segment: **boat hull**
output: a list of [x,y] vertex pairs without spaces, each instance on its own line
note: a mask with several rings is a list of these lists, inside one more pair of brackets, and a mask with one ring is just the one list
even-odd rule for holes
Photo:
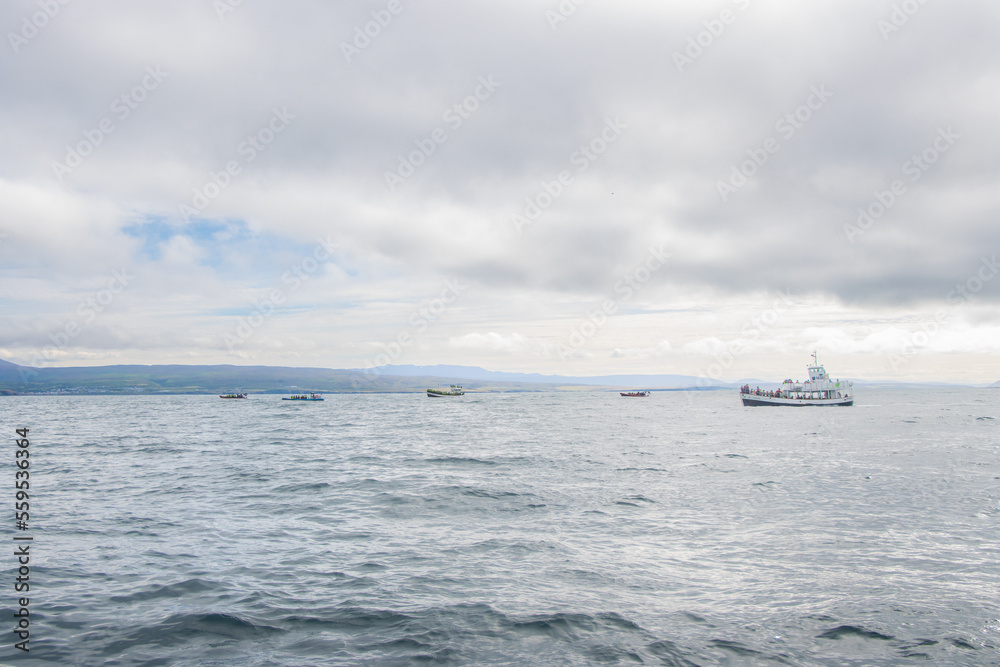
[[449,393],[439,392],[431,390],[427,390],[427,397],[444,397],[446,398],[451,397],[455,397],[464,396],[464,392],[460,393]]
[[853,405],[853,396],[827,399],[805,399],[785,398],[761,396],[752,394],[741,394],[741,398],[744,406],[832,406],[836,407]]

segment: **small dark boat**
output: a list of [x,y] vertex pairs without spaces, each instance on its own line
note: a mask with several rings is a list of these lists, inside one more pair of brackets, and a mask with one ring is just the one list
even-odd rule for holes
[[248,393],[232,393],[225,395],[220,395],[220,398],[227,399],[248,399]]
[[621,397],[646,397],[650,396],[651,392],[647,391],[637,391],[633,392],[620,392]]

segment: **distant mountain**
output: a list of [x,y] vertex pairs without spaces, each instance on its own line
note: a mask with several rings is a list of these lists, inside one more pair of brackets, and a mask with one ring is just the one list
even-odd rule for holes
[[0,393],[63,393],[70,394],[93,393],[133,393],[137,394],[259,392],[270,393],[315,392],[412,392],[454,383],[463,383],[468,390],[489,389],[505,391],[541,391],[555,389],[554,385],[536,382],[531,383],[475,379],[462,376],[432,376],[415,374],[400,376],[354,370],[259,366],[211,365],[117,365],[111,366],[34,368],[21,366],[0,360]]
[[465,378],[478,380],[529,383],[567,384],[632,388],[667,388],[734,387],[738,385],[695,376],[681,375],[648,375],[642,374],[591,376],[573,376],[515,373],[487,370],[480,367],[445,365],[422,366],[406,365],[388,365],[374,369],[380,374],[399,376],[431,376]]
[[218,365],[212,366],[164,365],[155,366],[127,365],[88,367],[33,368],[4,364],[0,368],[0,388],[22,392],[95,393],[187,393],[245,391],[286,391],[291,388],[326,390],[351,384],[350,374],[324,369]]
[[0,393],[204,393],[253,392],[288,393],[295,391],[338,392],[411,392],[437,386],[460,383],[470,390],[521,391],[542,391],[563,388],[592,388],[604,387],[637,389],[718,388],[728,386],[692,376],[672,375],[622,375],[575,377],[569,376],[498,372],[475,367],[443,365],[427,366],[392,365],[370,370],[220,365],[124,365],[84,367],[29,368],[0,360]]
[[[430,387],[462,383],[469,391],[547,391],[561,389],[612,389],[695,390],[732,389],[746,384],[768,388],[779,383],[747,379],[732,383],[719,382],[695,376],[640,374],[593,376],[571,376],[491,371],[478,367],[450,365],[415,366],[411,365],[389,365],[369,370],[225,365],[124,365],[89,367],[29,368],[0,360],[0,394],[23,393],[95,393],[100,394],[225,393],[237,391],[258,393],[325,392],[418,392]],[[933,386],[929,383],[908,383],[855,380],[855,385],[876,388],[897,388]],[[999,382],[989,386],[1000,388]]]

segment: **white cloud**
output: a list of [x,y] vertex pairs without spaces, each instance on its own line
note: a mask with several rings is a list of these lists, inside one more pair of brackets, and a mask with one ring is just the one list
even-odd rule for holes
[[675,351],[667,340],[663,340],[653,347],[641,348],[614,348],[611,352],[611,357],[619,359],[625,359],[630,358],[641,359],[660,358]]
[[[219,340],[261,290],[269,289],[317,236],[333,236],[344,255],[292,297],[240,353],[273,364],[315,349],[312,365],[360,366],[367,341],[389,341],[407,328],[414,306],[435,297],[447,276],[474,284],[406,349],[412,363],[500,360],[554,373],[565,369],[552,348],[605,299],[620,299],[613,286],[662,239],[670,237],[671,260],[578,353],[576,371],[696,370],[722,351],[739,344],[742,361],[766,370],[781,354],[798,358],[807,348],[856,357],[859,368],[881,369],[880,356],[906,341],[917,314],[943,306],[952,287],[969,279],[1000,244],[996,117],[1000,107],[993,52],[1000,11],[994,4],[929,5],[887,42],[874,26],[885,12],[859,0],[834,3],[754,2],[681,74],[672,58],[718,11],[699,3],[586,4],[554,32],[538,4],[437,1],[410,6],[350,64],[339,47],[369,15],[351,3],[298,6],[244,3],[222,21],[205,1],[178,0],[167,7],[112,0],[69,6],[16,54],[0,61],[0,202],[0,305],[13,314],[0,332],[0,345],[21,356],[115,270],[130,265],[140,277],[105,320],[125,332],[133,362],[188,357],[196,344],[206,362],[231,360],[195,341]],[[979,373],[992,373],[1000,279],[975,293],[976,318],[950,320],[920,354],[977,354]],[[844,225],[902,174],[903,164],[933,140],[939,126],[962,135],[855,244],[845,238]],[[177,228],[180,207],[232,160],[240,169],[201,215],[228,228],[211,241],[180,234],[156,242],[123,233],[125,226],[154,221]],[[795,112],[812,87],[826,85],[834,96],[724,203],[717,184],[777,131],[775,121]],[[756,298],[779,288],[801,295],[796,310],[755,338],[741,331]],[[106,117],[116,126],[77,169],[57,181],[51,167]],[[565,170],[573,179],[520,235],[509,219]],[[394,193],[384,176],[440,127],[447,135]],[[140,81],[150,65],[169,73],[124,119],[111,106]],[[455,128],[444,113],[474,92],[482,75],[503,83]],[[264,127],[276,106],[295,115],[288,127],[250,156],[240,146]],[[608,118],[621,118],[628,129],[608,147],[596,142]],[[24,4],[0,7],[0,23],[20,26]],[[591,145],[601,153],[581,172],[572,157]],[[101,353],[81,346],[77,353],[97,361]]]
[[517,333],[506,335],[494,332],[486,333],[472,333],[457,337],[450,338],[448,342],[452,347],[496,352],[515,353],[525,351],[529,344],[528,339]]

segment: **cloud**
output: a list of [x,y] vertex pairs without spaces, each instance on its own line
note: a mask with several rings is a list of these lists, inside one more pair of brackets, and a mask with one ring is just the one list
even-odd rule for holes
[[495,352],[514,353],[525,351],[529,344],[528,338],[516,333],[505,335],[494,332],[487,333],[471,333],[463,336],[450,338],[448,342],[452,347]]
[[[244,349],[265,359],[303,330],[331,364],[356,362],[365,341],[390,339],[404,327],[412,305],[434,297],[440,280],[453,276],[475,285],[412,350],[431,357],[460,353],[527,354],[565,336],[566,322],[583,319],[660,240],[669,236],[672,257],[622,313],[669,308],[698,294],[710,318],[761,293],[782,289],[872,321],[945,305],[950,291],[969,280],[998,247],[1000,74],[994,47],[1000,8],[987,3],[950,6],[929,3],[887,38],[879,28],[889,9],[859,0],[831,3],[724,3],[737,17],[680,72],[674,60],[720,11],[700,3],[586,3],[554,29],[545,13],[558,3],[473,4],[442,0],[410,4],[349,60],[343,48],[371,18],[371,7],[347,4],[240,5],[220,19],[210,3],[178,0],[165,7],[111,0],[66,6],[35,36],[0,60],[0,201],[0,295],[22,331],[44,330],[115,269],[130,266],[141,277],[117,305],[125,331],[177,330],[179,338],[147,339],[151,355],[184,354],[183,335],[216,341],[234,324],[213,312],[239,311],[279,281],[319,238],[333,237],[341,251],[293,297],[309,313],[284,309],[267,323],[282,343]],[[707,354],[734,340],[734,333],[689,327],[667,334],[676,347],[660,351],[656,336],[589,343],[581,359],[668,360]],[[873,355],[898,339],[833,322],[844,334],[816,332],[831,350]],[[511,219],[566,173],[570,181],[520,234]],[[906,189],[860,236],[847,231],[898,180]],[[775,331],[769,342],[745,341],[755,355],[793,349],[793,333]],[[994,280],[974,295],[984,321],[994,319],[1000,293]],[[15,29],[36,5],[10,2],[0,8],[0,22]],[[931,162],[923,157],[943,130],[957,138]],[[979,324],[953,333],[986,354]],[[599,140],[610,118],[628,126],[613,143]],[[724,201],[719,188],[741,170],[752,172]],[[404,160],[414,171],[392,190],[385,181]],[[192,218],[180,208],[211,189],[210,201]],[[72,151],[88,154],[67,174],[54,169]],[[279,133],[268,126],[278,109],[289,118]],[[816,90],[830,91],[818,109],[808,106]],[[483,78],[498,82],[487,97],[481,90]],[[558,313],[535,329],[539,311]]]
[[614,348],[611,352],[611,356],[617,359],[636,358],[645,359],[662,357],[675,351],[668,341],[662,340],[655,347],[641,348]]

